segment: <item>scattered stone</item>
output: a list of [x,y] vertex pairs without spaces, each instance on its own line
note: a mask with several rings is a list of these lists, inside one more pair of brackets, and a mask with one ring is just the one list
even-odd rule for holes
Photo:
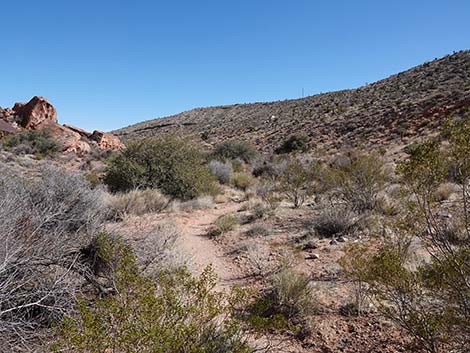
[[348,240],[348,238],[342,236],[338,238],[338,242],[347,242]]
[[337,245],[338,243],[339,242],[335,239],[333,239],[330,241],[330,245]]

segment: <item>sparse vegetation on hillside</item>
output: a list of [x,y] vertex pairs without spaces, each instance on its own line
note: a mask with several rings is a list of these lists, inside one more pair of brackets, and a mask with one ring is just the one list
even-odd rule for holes
[[19,155],[26,154],[34,154],[40,157],[51,156],[55,154],[59,151],[59,146],[56,140],[52,137],[47,129],[41,130],[30,130],[19,133],[3,138],[1,141],[5,149]]
[[[404,183],[411,196],[408,200],[407,212],[401,216],[394,229],[395,237],[391,239],[373,255],[367,257],[366,264],[356,264],[352,269],[352,276],[368,284],[370,297],[376,304],[380,311],[418,339],[424,348],[430,352],[465,352],[470,341],[469,303],[470,297],[470,235],[468,223],[468,183],[470,176],[470,139],[468,123],[462,122],[450,126],[447,133],[450,144],[448,152],[442,152],[438,140],[430,140],[415,146],[408,160],[402,163],[399,168]],[[435,192],[447,176],[448,164],[457,165],[458,177],[460,181],[460,198],[451,207],[444,210],[435,196]],[[420,241],[428,256],[423,258],[413,259],[412,243]],[[448,212],[448,216],[443,216],[441,212]]]

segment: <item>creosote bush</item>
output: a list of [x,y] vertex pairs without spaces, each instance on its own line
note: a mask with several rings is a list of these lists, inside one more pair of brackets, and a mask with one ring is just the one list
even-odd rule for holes
[[308,147],[309,138],[307,135],[303,134],[294,134],[290,136],[274,151],[278,154],[284,154],[296,152],[306,152]]
[[54,138],[52,137],[50,132],[46,128],[41,130],[30,130],[18,133],[5,137],[2,141],[5,150],[18,154],[34,154],[40,156],[38,157],[52,156],[59,151],[59,146]]
[[359,153],[351,154],[351,156],[338,159],[331,167],[324,170],[324,179],[327,185],[333,190],[337,197],[346,202],[353,210],[361,213],[375,209],[377,205],[378,194],[384,186],[388,176],[382,158],[376,153]]
[[258,154],[255,148],[246,142],[238,141],[226,141],[218,145],[217,145],[211,155],[212,158],[223,161],[229,160],[240,160],[246,163],[250,163],[252,161],[256,158]]
[[205,165],[203,155],[197,144],[185,139],[179,139],[175,136],[167,135],[157,138],[149,138],[129,143],[126,149],[116,155],[109,161],[104,180],[112,192],[125,192],[136,188],[145,189],[158,189],[168,196],[185,200],[204,195],[212,195],[218,192],[214,179]]
[[[445,138],[450,142],[447,151],[443,152],[438,140],[429,140],[414,146],[408,159],[401,163],[398,169],[408,195],[406,212],[402,213],[393,228],[394,236],[378,249],[369,249],[369,255],[363,257],[361,261],[349,262],[347,269],[351,278],[366,284],[368,297],[373,301],[380,312],[400,326],[415,338],[425,350],[432,353],[457,352],[467,352],[470,339],[470,232],[468,204],[470,194],[468,187],[470,179],[470,125],[467,120],[456,123],[447,123]],[[437,188],[448,178],[448,164],[457,166],[455,180],[459,181],[460,193],[459,197],[446,211],[452,216],[448,217],[440,217],[441,205],[435,195]],[[418,238],[429,256],[416,260],[416,251],[409,246]],[[449,225],[449,219],[456,223]]]
[[297,159],[293,159],[287,162],[286,168],[285,168],[276,180],[280,191],[293,205],[295,209],[301,207],[309,196],[313,195],[314,191],[315,172],[316,164],[305,164]]
[[120,290],[113,295],[97,300],[91,305],[84,301],[79,306],[78,315],[68,316],[58,327],[59,339],[53,350],[57,352],[67,350],[77,352],[153,352],[198,353],[202,352],[215,353],[247,353],[252,351],[247,343],[247,338],[241,324],[235,317],[235,307],[239,306],[244,295],[238,290],[228,295],[214,291],[216,277],[209,267],[198,277],[194,277],[184,268],[173,273],[161,272],[155,283],[138,272],[132,255],[127,254],[128,261],[121,266],[118,286]]

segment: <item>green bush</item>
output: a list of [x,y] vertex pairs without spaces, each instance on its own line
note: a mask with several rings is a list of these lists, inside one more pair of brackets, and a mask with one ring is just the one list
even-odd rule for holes
[[239,159],[247,163],[251,162],[256,158],[258,154],[255,148],[249,144],[245,142],[239,141],[226,141],[216,146],[214,150],[211,155],[213,159],[224,160],[235,160]]
[[252,186],[254,182],[253,178],[250,174],[246,173],[235,173],[232,178],[232,182],[234,186],[242,190],[245,190]]
[[33,130],[21,132],[7,137],[3,139],[3,145],[6,150],[19,154],[35,154],[41,156],[51,156],[55,154],[59,151],[59,145],[54,139],[49,131],[45,129],[41,130]]
[[79,306],[77,315],[66,317],[58,327],[59,338],[52,350],[58,352],[68,351],[96,353],[109,352],[140,352],[144,353],[161,352],[188,353],[247,353],[251,351],[247,343],[246,333],[242,329],[240,322],[235,319],[235,307],[240,304],[242,296],[238,291],[229,296],[215,291],[216,277],[209,267],[198,277],[193,277],[186,269],[179,270],[174,273],[161,273],[155,283],[137,272],[131,258],[126,267],[121,268],[119,292],[98,300],[91,304],[83,301]]
[[294,134],[290,136],[274,151],[278,154],[285,154],[295,152],[306,152],[308,148],[309,137],[307,135],[303,134]]
[[382,158],[376,153],[359,153],[354,155],[349,158],[345,158],[340,163],[338,158],[337,163],[325,171],[323,176],[327,185],[336,193],[336,196],[346,202],[354,211],[363,212],[376,209],[378,201],[378,194],[383,188],[388,177]]
[[315,169],[316,165],[306,165],[299,160],[295,159],[291,159],[287,164],[285,169],[281,173],[277,179],[279,187],[279,191],[291,202],[292,202],[295,209],[301,207],[309,196],[313,195],[315,178]]
[[174,136],[167,135],[162,137],[145,139],[131,142],[124,151],[120,152],[109,160],[104,180],[112,192],[121,191],[128,191],[136,188],[149,189],[155,188],[172,197],[183,199],[191,199],[203,195],[215,195],[218,191],[214,179],[205,165],[203,155],[200,148],[194,143],[184,139],[180,139]]

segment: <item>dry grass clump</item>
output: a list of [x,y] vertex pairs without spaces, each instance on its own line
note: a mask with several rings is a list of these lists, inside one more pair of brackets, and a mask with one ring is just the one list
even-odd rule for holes
[[149,213],[153,213],[162,212],[168,206],[169,202],[168,198],[155,189],[147,189],[143,190],[133,190],[126,193],[120,193],[112,195],[111,194],[107,195],[106,200],[111,219],[121,219],[127,215],[135,215],[140,216]]
[[448,183],[443,183],[435,190],[434,195],[436,201],[443,201],[448,200],[451,196],[452,194],[460,192],[459,187],[459,186],[453,183],[450,183],[446,182]]
[[220,216],[215,222],[213,227],[209,230],[207,235],[211,237],[216,237],[224,234],[235,229],[240,223],[240,222],[239,218],[234,215],[230,214]]
[[195,210],[200,210],[209,209],[214,207],[214,198],[210,196],[205,196],[201,197],[198,197],[198,198],[182,202],[178,201],[173,201],[172,204],[172,210],[179,211],[187,212]]
[[256,224],[252,226],[245,234],[250,237],[265,237],[269,235],[271,233],[269,228],[264,224]]
[[311,224],[311,227],[318,236],[326,238],[334,237],[349,232],[355,223],[355,215],[353,211],[347,207],[342,205],[331,205],[323,208],[319,215],[315,218]]

